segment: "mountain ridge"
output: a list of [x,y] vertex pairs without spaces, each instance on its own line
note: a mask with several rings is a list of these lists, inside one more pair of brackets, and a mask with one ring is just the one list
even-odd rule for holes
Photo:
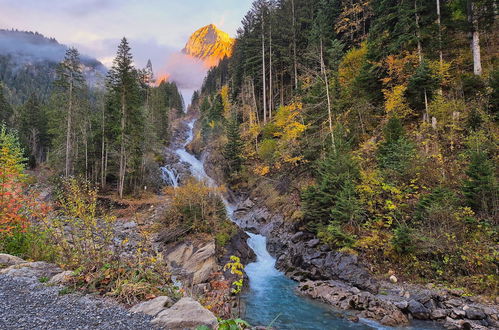
[[215,24],[209,24],[197,30],[191,35],[182,51],[185,54],[202,60],[207,67],[212,67],[217,65],[219,61],[226,57],[231,57],[235,40],[236,39],[230,37],[229,34],[217,28]]

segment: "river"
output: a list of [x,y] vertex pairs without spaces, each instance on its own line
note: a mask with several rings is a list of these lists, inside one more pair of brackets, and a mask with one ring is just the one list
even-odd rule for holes
[[[357,323],[351,322],[342,317],[340,311],[335,311],[329,306],[297,295],[295,291],[297,284],[275,268],[275,258],[271,256],[267,250],[265,236],[249,233],[248,244],[258,257],[256,261],[247,265],[245,271],[249,279],[250,288],[242,296],[242,300],[246,308],[243,318],[252,325],[271,326],[280,329],[390,329],[369,320],[362,319]],[[191,120],[188,124],[188,136],[183,146],[175,151],[181,161],[189,164],[191,173],[194,177],[210,186],[215,187],[216,183],[205,171],[203,162],[187,151],[185,147],[192,141],[195,120]],[[441,327],[434,326],[430,323],[420,322],[399,329],[421,330],[426,329],[441,329]],[[163,174],[169,182],[179,183],[175,173],[167,167],[163,167]],[[233,220],[234,207],[227,200],[223,199],[227,209],[228,216]]]

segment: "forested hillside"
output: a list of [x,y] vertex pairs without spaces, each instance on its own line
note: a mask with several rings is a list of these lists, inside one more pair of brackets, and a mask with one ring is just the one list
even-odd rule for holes
[[[64,57],[67,47],[59,43],[53,38],[48,38],[36,32],[29,32],[14,30],[0,30],[0,79],[4,85],[6,95],[9,102],[17,105],[26,102],[29,97],[33,94],[39,98],[45,100],[49,97],[53,87],[53,83],[56,78],[57,65]],[[83,74],[91,87],[95,87],[104,80],[107,71],[103,65],[95,59],[88,56],[82,56],[81,61]]]
[[[161,149],[168,141],[169,116],[174,117],[183,112],[183,100],[175,83],[163,82],[156,86],[150,61],[145,69],[134,68],[132,54],[127,40],[123,39],[120,44],[112,67],[105,78],[105,82],[96,87],[88,79],[88,61],[74,48],[67,49],[63,58],[58,64],[45,59],[40,61],[36,59],[31,67],[29,58],[34,55],[25,55],[28,59],[20,61],[25,65],[20,68],[11,61],[16,61],[14,55],[2,56],[0,95],[0,121],[10,130],[16,131],[31,169],[43,166],[49,170],[52,175],[77,176],[99,185],[104,190],[116,190],[120,196],[136,193],[146,186],[156,189],[160,184],[157,173],[159,169],[156,162],[161,156]],[[54,44],[58,52],[62,47],[55,40],[24,32],[3,31],[9,36],[28,38],[32,54],[52,56]],[[27,100],[18,104],[9,100],[22,101],[27,96]],[[15,46],[9,50],[15,54]]]
[[426,0],[405,1],[393,0],[348,1],[338,0],[257,0],[244,19],[236,40],[234,54],[209,72],[201,92],[194,95],[193,101],[201,111],[201,133],[194,145],[210,149],[217,165],[224,166],[227,181],[234,190],[260,197],[271,211],[281,213],[299,230],[310,231],[330,247],[358,255],[369,263],[376,274],[395,272],[404,277],[423,282],[442,282],[454,287],[465,287],[469,292],[495,294],[498,282],[497,254],[499,185],[498,181],[499,89],[497,9],[494,1]]

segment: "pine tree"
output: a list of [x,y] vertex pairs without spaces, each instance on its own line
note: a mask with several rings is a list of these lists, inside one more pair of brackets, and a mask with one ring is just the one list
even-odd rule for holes
[[139,146],[134,142],[140,141],[140,137],[143,132],[141,129],[142,121],[141,114],[138,108],[140,102],[138,84],[138,74],[133,65],[133,58],[131,53],[131,49],[126,38],[122,38],[118,50],[111,69],[108,74],[108,78],[107,82],[109,95],[113,99],[111,103],[114,108],[118,112],[114,115],[119,120],[120,126],[114,129],[118,132],[119,147],[118,192],[121,199],[124,193],[126,176],[128,169],[132,167],[133,158],[140,150]]
[[242,154],[243,143],[242,143],[239,131],[239,124],[236,117],[234,116],[227,122],[226,129],[226,135],[228,140],[224,147],[223,155],[227,162],[226,167],[227,173],[231,175],[237,172],[241,169],[242,161],[243,161]]
[[32,94],[23,106],[19,110],[19,118],[18,129],[21,142],[29,156],[29,164],[32,168],[43,161],[49,144],[47,128],[47,118],[38,98],[35,94]]
[[[57,87],[57,91],[62,99],[63,104],[61,106],[60,110],[63,114],[59,117],[65,118],[65,163],[64,172],[66,176],[72,174],[74,157],[72,148],[74,143],[73,138],[75,134],[75,125],[76,109],[78,105],[78,99],[81,98],[81,93],[85,85],[79,53],[77,49],[73,48],[69,48],[66,52],[64,60],[59,65],[57,71],[57,80],[54,82]],[[58,126],[56,123],[54,126]]]
[[492,161],[488,156],[486,152],[482,150],[475,150],[471,152],[470,162],[465,174],[469,177],[465,181],[462,188],[465,199],[466,205],[470,207],[475,211],[493,216],[497,215],[499,204],[499,188],[496,175],[495,167]]
[[378,162],[380,166],[390,178],[399,178],[405,175],[410,164],[410,160],[414,154],[414,145],[406,138],[404,129],[399,118],[394,116],[389,119],[384,131],[384,140],[379,147],[378,152]]
[[9,103],[7,101],[4,96],[3,90],[3,86],[4,85],[0,84],[0,123],[11,124],[13,112],[13,110]]
[[362,215],[362,211],[357,199],[357,195],[354,188],[359,176],[359,171],[356,163],[352,158],[349,150],[344,143],[339,143],[337,151],[331,150],[325,159],[319,163],[317,179],[317,184],[310,187],[303,192],[302,197],[302,206],[304,214],[304,220],[313,227],[320,225],[326,225],[333,221],[338,221],[342,223],[354,223],[359,221]]

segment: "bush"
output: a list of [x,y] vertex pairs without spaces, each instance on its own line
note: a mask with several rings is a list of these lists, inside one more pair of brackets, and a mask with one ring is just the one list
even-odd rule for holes
[[318,238],[325,244],[326,244],[332,248],[339,249],[344,248],[348,248],[352,247],[355,242],[356,238],[355,236],[344,231],[341,226],[338,222],[333,221],[328,225],[319,227],[317,233]]
[[380,146],[378,150],[378,163],[380,168],[384,170],[388,177],[395,178],[403,177],[407,172],[410,166],[410,162],[415,153],[414,145],[405,137],[405,133],[401,121],[396,117],[391,117],[386,126],[384,131],[385,141]]
[[394,231],[394,235],[392,240],[392,244],[395,250],[396,251],[401,254],[407,254],[412,252],[413,248],[411,236],[412,233],[411,228],[404,224],[400,224]]
[[171,188],[167,189],[167,193],[171,198],[171,204],[164,214],[162,223],[161,234],[163,241],[167,242],[179,239],[189,233],[206,233],[215,236],[219,248],[226,244],[237,228],[228,218],[224,204],[217,189],[208,187],[204,183],[191,180],[184,185],[175,189]]

